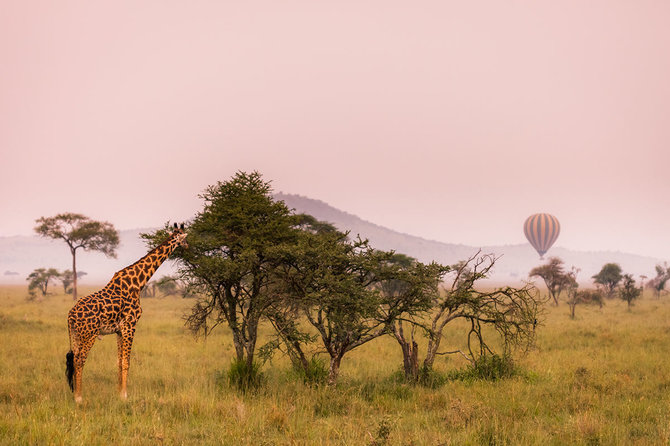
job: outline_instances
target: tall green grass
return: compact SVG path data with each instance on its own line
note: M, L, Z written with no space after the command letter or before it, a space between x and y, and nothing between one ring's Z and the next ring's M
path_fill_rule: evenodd
M242 392L221 379L229 370L234 353L231 339L223 326L206 340L197 340L183 328L182 316L193 302L177 298L145 299L131 358L127 401L118 400L116 389L116 339L109 335L95 343L84 370L84 404L77 408L65 380L64 363L68 345L66 314L72 304L69 296L53 295L41 302L25 302L26 287L0 287L0 444L255 444L393 445L482 444L582 444L668 444L670 437L670 301L646 296L628 312L625 303L609 300L603 308L579 307L575 321L570 319L567 306L549 307L545 325L538 328L537 347L515 365L521 372L495 380L459 379L458 375L468 364L457 356L438 359L437 370L445 379L435 385L413 386L394 378L402 362L401 352L392 338L372 342L343 359L340 384L336 388L310 383L295 374L286 358L276 357L262 366L263 382L254 392ZM463 347L462 332L455 328L447 332L444 346Z

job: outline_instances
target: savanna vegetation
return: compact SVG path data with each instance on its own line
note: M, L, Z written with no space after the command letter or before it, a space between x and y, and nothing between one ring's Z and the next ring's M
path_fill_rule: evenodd
M95 221L84 215L75 213L61 213L51 217L41 217L36 220L37 226L33 229L39 236L64 241L68 247L72 258L72 270L70 274L70 279L72 286L72 298L77 301L77 282L78 276L76 258L77 250L82 249L86 251L98 251L112 258L116 258L116 249L119 244L119 233L110 222Z
M554 257L528 274L546 284L546 297L533 284L488 288L481 286L498 259L494 255L478 253L454 265L425 264L398 253L379 250L308 215L297 215L272 197L270 185L257 174L238 173L231 181L210 186L201 196L205 205L187 225L189 249L175 251L177 275L154 279L142 292L144 315L136 332L130 370L129 400L118 400L116 389L116 344L111 336L97 343L84 368L85 401L76 407L64 378L63 354L68 349L66 318L77 273L35 269L29 288L0 287L0 444L399 444L654 444L670 442L668 347L670 304L660 297L667 281L667 267L657 267L657 276L646 284L655 298L643 295L644 286L615 264L607 264L592 278L595 288L579 288L577 267L567 270L562 260ZM144 235L150 247L161 243L169 231L167 227ZM47 286L58 279L64 287ZM111 231L107 247L113 255Z
M402 354L395 339L386 335L351 352L342 364L338 386L305 384L286 356L276 355L262 366L264 383L254 392L241 392L228 381L229 364L236 355L230 331L217 330L205 339L196 340L183 323L183 315L190 312L193 301L175 296L143 300L144 313L137 329L129 378L129 400L120 401L116 389L116 342L113 336L104 337L91 352L84 373L87 399L77 408L65 380L63 356L69 346L65 318L72 298L60 292L39 303L26 301L26 287L0 287L0 444L359 444L426 445L449 444L667 444L670 439L670 358L670 301L645 294L629 312L625 301L615 299L602 306L586 306L571 320L566 305L550 306L531 353L518 360L516 373L505 379L482 379L471 373L469 362L460 355L439 356L435 362L436 379L427 385L409 385L402 378ZM443 342L464 350L468 348L463 338L466 321L446 325ZM261 342L272 339L274 330L263 324L259 335ZM427 337L416 337L421 351L427 351Z
M308 215L295 214L281 201L273 200L270 184L257 173L238 172L231 180L208 187L202 196L204 207L187 226L189 249L175 251L179 280L199 296L185 323L192 331L207 336L219 325L224 325L231 331L236 355L229 373L241 387L257 386L261 382L259 358L262 362L282 348L305 378L314 383L326 376L328 385L336 385L344 357L369 342L392 332L403 352L404 378L412 383L430 376L436 356L450 353L441 348L442 333L446 325L462 318L470 325L464 331L468 349L450 351L461 354L475 366L492 362L512 365L514 350L523 350L532 344L542 304L541 298L531 284L520 289L508 287L487 292L477 290L478 281L487 278L497 259L491 255L476 256L454 265L425 264L399 254L377 250L365 240L354 238ZM429 339L426 355L420 371L415 332L426 334ZM275 329L276 339L264 344L259 343L259 329L266 321ZM144 235L150 246L157 246L168 236L167 224L163 229ZM315 353L320 351L328 354L327 371ZM440 293L439 284L446 279L451 285ZM433 318L430 325L423 322L428 316Z

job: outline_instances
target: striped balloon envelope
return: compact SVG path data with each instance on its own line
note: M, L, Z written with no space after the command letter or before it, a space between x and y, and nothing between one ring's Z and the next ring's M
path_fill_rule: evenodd
M526 237L530 243L536 250L539 253L541 260L543 255L547 252L559 236L560 230L560 225L557 218L551 214L543 213L538 213L527 218L524 224L524 232Z

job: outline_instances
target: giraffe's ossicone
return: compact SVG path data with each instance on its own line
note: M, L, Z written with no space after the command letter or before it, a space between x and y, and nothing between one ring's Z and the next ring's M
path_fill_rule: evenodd
M83 368L88 354L98 336L112 334L117 334L118 358L118 384L121 397L127 398L126 382L129 365L130 353L136 326L142 312L140 305L140 292L157 269L178 246L187 247L185 239L186 235L182 224L179 229L175 223L174 229L169 238L136 262L114 274L109 283L99 291L79 299L68 313L68 326L70 341L70 350L66 355L66 376L77 403L82 401L81 381Z

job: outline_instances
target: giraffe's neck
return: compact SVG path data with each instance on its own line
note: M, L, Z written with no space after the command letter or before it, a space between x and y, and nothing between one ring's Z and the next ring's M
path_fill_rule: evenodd
M160 266L174 250L179 243L172 237L152 250L143 257L133 264L116 273L109 285L115 284L128 287L139 292L146 284Z

